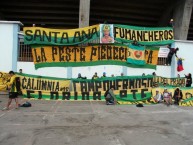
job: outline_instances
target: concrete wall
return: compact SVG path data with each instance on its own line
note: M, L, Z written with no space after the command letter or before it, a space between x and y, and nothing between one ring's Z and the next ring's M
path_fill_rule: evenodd
M179 75L184 76L184 74L192 73L193 75L193 41L182 41L178 40L178 41L176 40L174 45L179 48L179 52L177 53L178 57L184 58L183 64L184 70L185 71L179 72L175 71L175 74L173 75L181 74Z
M86 76L87 78L91 78L96 71L98 74L98 76L102 76L103 72L106 72L107 76L111 76L113 74L116 76L120 76L120 75L123 71L125 75L133 76L138 75L142 75L142 73L148 74L152 74L155 71L157 74L158 75L166 77L170 77L171 75L171 70L169 66L159 66L158 65L157 70L147 69L126 68L126 72L125 73L125 68L122 66L116 66L112 65L102 66L82 67L76 67L72 68L72 72L67 70L69 69L67 68L59 67L41 68L37 70L35 70L33 62L18 62L17 64L18 72L20 68L23 69L23 73L39 75L47 76L58 77L67 78L68 76L72 76L68 78L75 78L79 75L77 74L81 72L82 76ZM72 74L67 74L70 73Z
M18 33L20 29L20 25L23 25L20 22L16 21L0 21L0 52L1 50L0 57L0 71L2 71L7 72L11 70L16 71L17 69L17 64L18 40Z

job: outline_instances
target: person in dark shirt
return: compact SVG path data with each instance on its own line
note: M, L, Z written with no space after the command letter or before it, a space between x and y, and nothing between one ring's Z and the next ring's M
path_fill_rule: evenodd
M174 96L173 97L175 101L174 104L179 105L179 101L181 100L183 96L182 91L178 88L177 87L174 93Z
M169 50L168 57L167 55L166 65L171 65L172 58L175 53L176 58L177 56L177 51L179 51L179 50L178 46L177 48L171 48L171 47L169 44L167 47Z
M185 75L186 81L186 87L191 87L192 83L192 80L191 73L187 74L189 75Z
M79 72L77 79L88 79L86 77L82 77L80 73Z

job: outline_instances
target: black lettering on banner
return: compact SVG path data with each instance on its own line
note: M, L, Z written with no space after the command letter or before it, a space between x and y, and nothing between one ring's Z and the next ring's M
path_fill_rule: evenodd
M74 34L73 41L73 43L77 42L81 42L81 36L80 31L76 31Z
M154 31L154 41L158 41L159 39L159 38L158 35L159 37L158 33L159 35L158 31Z
M31 80L32 79L28 78L27 87L27 89L31 89Z
M100 90L98 89L102 87L102 82L100 81L95 81L95 87L96 87L95 91L96 91Z
M124 34L125 29L121 28L119 28L119 36L120 38L124 38L125 36L125 32Z
M84 99L89 100L89 92L82 92L82 100L86 100Z
M168 31L166 29L164 32L164 36L165 40L168 40Z
M113 49L113 58L114 60L118 60L119 56L118 58L118 47L114 46Z
M34 52L35 58L35 62L40 62L40 60L41 62L40 57L37 53L35 48L31 50L35 51Z
M55 91L59 91L60 85L59 87L59 82L56 82L56 84ZM53 83L54 83L54 82L53 81Z
M36 40L37 41L39 37L39 41L42 41L41 30L37 30L39 29L35 30L34 35L34 40Z
M33 40L33 36L32 32L33 34L32 30L26 30L25 33L25 37L24 38L28 41L32 41ZM35 39L34 38L34 40L35 40Z
M70 55L71 50L67 45L66 50L66 60L68 63L71 59L71 53Z
M88 91L91 92L89 91L94 91L94 82L92 81L87 82L88 84Z
M74 92L74 100L77 100L78 98L78 92Z
M21 83L22 89L27 89L27 86L24 84L28 81L27 80L24 76L22 79L22 85Z
M59 50L59 59L60 63L62 61L64 61L64 54L63 56L64 52L64 47L62 46L58 46Z
M38 99L42 99L42 91L38 91Z
M152 63L153 56L153 52L154 51L150 50L148 57L147 63Z
M152 87L153 85L153 78L149 78L147 79L148 81L148 86L146 87Z
M68 34L67 32L63 32L62 35L60 43L62 44L63 43L69 43L69 39ZM66 40L66 42L63 42L63 40Z
M81 88L81 92L87 92L88 91L87 86L87 82L83 81L85 82L81 81L80 84Z
M35 90L36 90L36 87L34 87L34 78L32 78L32 89Z
M129 82L129 89L134 88L136 88L134 86L134 82L135 80L134 79L130 79Z
M62 96L63 94L62 99L63 100L70 100L70 92L62 92Z
M147 35L148 37L148 31L143 31L143 37L144 41L149 41L147 37L147 40L145 36ZM146 33L147 33L147 34L146 35Z
M109 80L104 80L103 83L103 91L105 91L109 89L110 88L109 84Z
M119 89L121 86L119 82L122 82L122 80L118 79L116 79L116 90L120 90Z
M76 88L76 84L79 84L79 81L73 81L73 88L75 92L77 91Z
M42 31L43 35L42 33L43 38L43 42L44 41L52 42L51 41L52 36L51 38L51 32L47 33L49 34L48 36L46 31Z
M82 32L82 36L81 40L88 39L91 37L90 30L90 28L88 32L90 33L86 34L86 33L83 29L82 31L81 34Z
M42 86L41 90L46 90L47 88L47 81L46 80L42 80Z
M149 31L149 36L148 34L149 38L148 37L149 41L154 41L154 31Z
M61 33L59 32L51 32L54 33L54 42L57 43L58 35L59 34Z
M115 80L111 80L109 81L110 87L113 86L114 86L116 90L116 85Z
M112 46L111 45L107 45L107 49L106 47L107 51L107 54L106 52L107 58L108 60L112 60Z
M55 95L55 100L58 100L59 99L59 95L58 92L50 92L50 97L51 95L50 99L53 100L54 98Z
M126 89L127 91L128 87L128 79L125 79L122 81L123 85L122 83L123 89Z
M124 29L125 33L125 39L129 40L130 38L131 40L131 30L129 29Z
M30 95L33 93L35 93L35 91L31 90L26 90L27 94L27 98L35 98Z
M101 60L106 59L106 45L102 45L101 48Z
M98 60L102 59L101 58L101 48L102 47L98 46Z
M77 59L77 52L79 52L79 48L75 47L71 49L73 50L72 51L74 54L74 60L76 63Z
M142 87L143 85L145 89L147 87L147 83L144 81L147 81L147 78L142 78Z
M141 96L142 100L143 98L147 98L146 97L145 91L148 91L148 89L141 89Z
M96 99L101 100L101 92L93 92L93 100L98 100Z
M131 40L131 30L129 29L125 29L126 34L124 35L127 35L127 39L130 40ZM129 39L128 37L129 34Z
M41 61L44 62L45 61L46 63L47 60L44 49L45 48L41 47Z
M52 90L54 90L55 85L55 81L54 83L53 81Z
M173 31L171 30L169 30L169 38L167 39L172 40L173 38Z
M96 56L97 48L93 47L91 49L90 61L92 61L94 56Z
M89 38L91 38L96 34L97 37L99 37L99 33L97 31L97 27L93 27L95 28L92 28L92 36Z
M125 53L124 52L125 48L121 47L119 49L119 60L124 60L125 56L124 55Z
M137 31L137 37L136 35L137 39L136 37L137 41L143 41L143 31Z
M127 98L127 90L120 90L120 95L119 93L120 97L121 98Z
M134 100L138 99L136 97L136 92L138 92L138 90L131 90L133 97Z
M164 40L163 35L163 31L159 31L159 40Z
M55 55L57 55L57 48L53 46L52 49L52 61L55 61Z
M131 40L136 40L136 36L135 31L135 30L132 31L132 35Z
M86 53L85 48L81 47L83 48L80 48L80 61L85 61L85 51Z
M137 78L136 81L136 88L141 88L141 79Z
M48 81L47 88L47 90L51 91L52 90L52 86L53 82Z
M118 37L115 35L119 34L118 31L119 30L120 32L120 28L116 27L114 27L114 38Z

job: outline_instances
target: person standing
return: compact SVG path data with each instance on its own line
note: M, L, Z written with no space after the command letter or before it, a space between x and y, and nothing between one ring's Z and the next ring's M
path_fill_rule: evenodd
M191 87L192 81L191 73L187 74L189 75L185 75L186 81L186 87Z
M18 109L19 105L18 100L18 94L16 86L16 76L14 72L12 71L9 72L10 77L10 81L5 84L7 88L9 91L9 97L7 105L4 109L3 107L3 110L9 110L9 108L13 99L14 99L16 103L16 107L14 108Z
M175 53L176 58L177 56L177 51L179 51L179 50L178 46L177 48L171 48L171 47L169 44L167 47L169 50L168 57L167 55L166 65L171 65L172 58Z

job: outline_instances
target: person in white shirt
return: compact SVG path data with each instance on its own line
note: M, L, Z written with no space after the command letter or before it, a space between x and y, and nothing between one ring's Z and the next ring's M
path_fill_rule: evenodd
M160 103L164 100L162 100L162 96L160 92L159 94L159 90L156 90L156 95L153 97L156 103Z
M165 101L167 106L172 105L172 94L167 91L167 89L164 89L163 95L164 101Z

